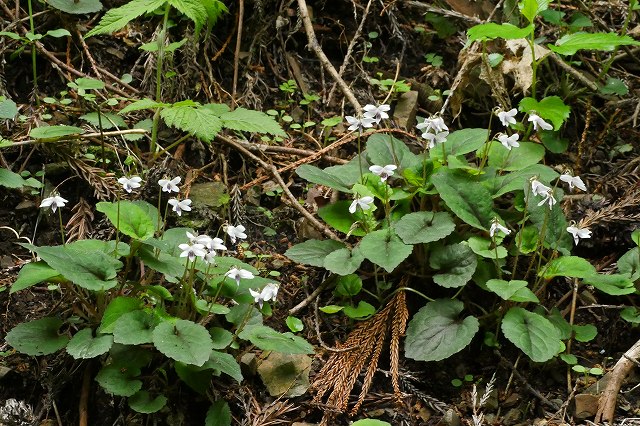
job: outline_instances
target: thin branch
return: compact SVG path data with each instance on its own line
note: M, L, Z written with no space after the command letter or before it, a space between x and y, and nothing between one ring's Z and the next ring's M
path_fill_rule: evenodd
M342 78L324 53L318 42L314 31L305 0L298 0L299 12L304 25L308 40L308 48L314 51L321 63L341 89L343 93L355 109L357 114L360 115L362 111L362 107L351 90Z

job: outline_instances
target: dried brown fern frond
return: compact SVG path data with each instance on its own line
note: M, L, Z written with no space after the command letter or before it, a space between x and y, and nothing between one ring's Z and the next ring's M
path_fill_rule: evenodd
M638 213L634 211L626 213L625 210L633 208L635 211L640 201L640 188L634 185L631 189L627 190L621 199L596 211L591 210L587 212L583 219L580 222L580 227L586 227L600 223L623 221L632 221L637 217Z
M320 403L324 396L330 391L326 401L327 408L342 412L346 410L351 392L362 369L366 368L362 389L356 404L350 413L355 414L360 407L371 385L378 361L388 335L391 334L390 341L392 382L396 399L401 399L401 394L398 379L399 341L404 332L408 315L404 291L398 291L384 308L371 318L361 323L350 333L345 342L337 345L339 349L353 349L348 351L334 352L315 378L312 388L316 393L313 402Z
M94 190L94 195L100 200L105 201L117 198L116 197L116 193L113 189L115 182L112 178L104 175L105 173L103 169L91 166L78 159L68 156L66 159L69 165L79 177L88 182Z
M91 224L94 219L94 215L91 208L84 198L80 197L79 201L72 209L73 215L66 224L67 234L67 242L85 239L88 234L93 229Z

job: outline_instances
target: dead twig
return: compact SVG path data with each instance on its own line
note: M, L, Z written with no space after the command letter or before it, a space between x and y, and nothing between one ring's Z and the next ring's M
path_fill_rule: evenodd
M232 103L232 108L235 108L237 105L236 96L238 77L239 59L241 46L243 25L244 9L244 0L239 0L238 4L239 8L238 10L237 31L236 43L234 55L234 65L232 87L231 99Z
M616 404L617 396L623 381L631 371L640 356L640 339L628 350L627 350L614 366L613 370L608 373L610 377L603 392L600 397L598 407L595 418L595 423L600 424L604 421L610 422L608 424L613 424L614 413Z
M355 109L359 116L362 112L362 107L351 90L324 53L317 40L308 11L305 0L298 0L300 19L302 20L309 43L308 44L308 48L314 51L323 66L338 85L346 97Z
M276 167L269 164L239 144L233 139L220 135L216 138L240 151L261 165L266 170L270 171L273 177L281 187L284 193L291 202L292 207L299 211L303 216L309 220L312 225L326 236L336 241L342 241L338 236L325 225L319 221L301 205L296 198L290 191L288 187L282 178Z
M350 42L348 47L342 64L337 74L341 77L349 63L353 50L357 41L360 37L363 27L368 15L372 1L373 0L369 0L366 6L361 20L359 25ZM338 82L334 82L331 88L327 97L327 104L330 104Z
M400 3L408 6L418 8L425 11L437 14L448 17L451 17L468 21L474 24L480 24L484 22L484 21L477 17L473 16L469 16L458 12L437 7L431 5L421 1L409 1L405 0Z

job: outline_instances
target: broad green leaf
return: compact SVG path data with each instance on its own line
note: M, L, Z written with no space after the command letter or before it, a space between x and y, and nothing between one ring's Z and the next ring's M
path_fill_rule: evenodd
M24 186L29 186L27 181L20 176L20 175L9 170L4 168L0 168L0 185L9 188L21 188Z
M472 27L468 29L467 34L469 43L478 40L491 40L497 38L508 39L518 39L527 38L532 33L534 29L533 25L529 25L523 28L518 27L509 23L495 24L497 23L484 23Z
M139 367L123 365L118 363L105 366L100 370L96 376L96 381L108 392L114 395L128 397L133 395L140 390L143 382L135 378L140 375L141 371Z
M122 115L126 114L130 112L142 110L146 109L150 109L170 106L170 104L162 103L146 98L144 99L138 100L128 105L118 113Z
M627 307L620 312L620 317L624 320L632 324L640 324L640 312L637 308L633 307Z
M330 187L339 191L348 193L350 190L344 182L339 178L315 166L304 164L296 169L296 174L309 182ZM358 178L359 176L359 170L358 172Z
M285 137L287 136L278 123L270 116L262 112L258 111L241 108L236 108L235 110L224 113L220 115L224 127L234 130L268 134Z
M338 249L328 254L325 258L322 266L331 272L341 275L349 275L356 271L360 266L364 258L364 256L358 246L352 250L345 248Z
M207 369L204 367L199 367L192 365L185 364L181 362L174 362L174 368L180 380L186 383L190 387L200 394L204 395L211 384L212 377L215 372L211 369Z
M75 85L78 89L91 90L100 90L105 88L105 84L102 80L90 78L82 77L74 81Z
M503 299L518 302L530 302L539 303L539 301L535 294L528 289L528 284L526 281L518 280L504 281L506 280L490 279L486 284L488 288Z
M1 31L0 32L0 36L2 36L10 38L13 40L20 40L21 38L22 37L18 34L13 32Z
M139 413L145 414L149 414L157 412L165 406L167 402L167 398L163 395L159 395L153 399L149 392L144 390L140 390L133 395L128 398L128 403L130 408Z
M49 317L22 323L21 323L9 331L5 338L6 342L18 351L25 354L35 356L52 354L63 348L67 345L69 338L65 335L57 334L63 323L61 319Z
M186 320L178 319L174 321L166 321L159 324L153 331L153 344L161 353L174 360L198 366L202 366L208 359L213 349L211 338L206 328L199 324Z
M71 36L70 32L68 30L60 28L60 29L51 30L47 31L46 35L51 37L58 38L67 36Z
M99 333L113 333L116 321L123 315L130 312L139 310L143 304L141 300L133 297L119 296L112 300L107 307L103 315L100 326L97 331Z
M85 38L101 34L108 34L123 28L128 22L146 13L152 12L161 6L165 4L166 0L134 0L120 7L108 10L99 23L99 24L86 34Z
M214 402L210 407L207 412L205 420L205 426L232 426L232 420L230 408L228 404L225 400L220 399Z
M335 305L326 305L328 306L320 307L319 310L327 314L333 314L341 311L345 308L343 306Z
M358 208L355 214L351 214L348 209L351 203L349 200L343 200L331 203L319 208L317 214L322 219L329 225L338 231L356 236L362 236L366 234L361 227L354 227L353 224L364 216L360 210L360 208Z
M556 179L560 175L550 167L540 164L535 164L520 170L500 175L494 169L485 169L486 173L484 177L488 178L481 183L486 186L494 199L510 192L518 190L522 191L525 186L525 183L529 183L532 177L537 176L541 181L550 182Z
M292 316L288 316L285 321L287 325L288 328L293 332L299 332L303 330L304 328L304 323L299 318Z
M503 318L501 327L504 335L508 339L535 362L546 362L558 353L561 343L558 331L550 321L542 316L519 307L512 307Z
M75 14L89 14L97 12L101 10L103 6L99 0L47 0L47 3L53 7L66 13Z
M165 108L161 112L161 116L167 125L174 127L193 135L206 142L211 142L223 127L223 123L222 119L209 109L201 107L198 103L184 101Z
M262 350L267 350L285 353L298 354L314 354L313 348L306 340L291 333L280 333L267 326L259 326L245 327L239 335L240 339L248 340Z
M364 319L369 317L376 313L376 309L372 305L368 303L363 301L359 301L357 307L349 306L345 306L343 309L344 314L353 319Z
M121 200L117 202L112 203L108 202L100 202L96 204L96 210L106 214L110 221L115 226L124 234L138 240L146 240L153 237L157 224L157 219L154 220L150 212L138 203L126 200Z
M102 291L110 289L117 285L117 271L123 266L121 262L106 254L102 251L86 251L80 250L71 246L37 247L25 245L34 251L50 266L66 278L82 288L93 291Z
M583 258L576 256L562 256L551 261L547 265L539 274L543 276L543 278L548 280L558 276L576 278L585 278L596 274L596 269L590 262Z
M243 381L243 377L240 366L234 357L230 354L223 352L216 351L212 351L208 360L203 366L208 369L212 369L227 374L239 383Z
M396 234L392 229L384 229L375 231L369 233L363 237L360 243L360 249L365 258L382 267L389 273L393 272L397 266L409 256L413 250L413 246L405 244Z
M95 127L100 128L100 121L102 124L102 129L105 130L117 128L124 129L128 127L122 117L116 114L107 112L100 113L100 117L97 112L91 112L80 116L80 119L84 120L88 122Z
M433 276L433 281L438 285L449 288L455 288L463 286L470 281L477 267L477 255L465 244L460 243L452 245L446 246L433 251L429 260L430 266L440 272Z
M384 166L392 164L397 166L402 169L411 168L420 163L420 158L411 152L404 142L390 135L378 133L369 136L366 145L366 154L372 163L376 165Z
M460 156L477 150L483 146L487 140L488 134L486 129L476 128L468 128L455 131L449 134L446 141L442 144L438 145L438 148L430 150L430 157L435 160L442 160L443 148L447 157L452 156Z
M296 262L313 266L320 267L324 267L325 258L331 253L337 250L345 248L344 244L340 242L332 240L319 240L311 239L302 243L297 244L286 251L284 255Z
M602 86L599 87L599 91L603 94L608 95L614 95L623 96L629 94L629 89L625 82L619 78L607 77L606 83Z
M538 115L544 119L552 122L554 126L554 130L558 130L569 117L571 108L565 104L559 96L547 96L539 102L530 97L526 97L521 100L519 104L519 110L527 113L535 111Z
M29 136L35 139L46 139L53 138L51 139L62 138L65 136L80 134L85 133L84 129L78 127L63 125L59 125L55 126L45 126L33 128L29 131Z
M165 275L169 279L180 277L184 272L185 268L184 264L179 257L163 252L161 252L156 256L154 249L145 245L138 250L137 254L144 263L148 267Z
M153 342L153 331L160 321L158 317L151 312L144 310L135 310L123 314L116 320L113 326L113 336L114 342L127 345L139 345Z
M550 131L546 131L544 130L538 133L538 134L544 146L548 151L552 153L559 154L566 152L568 148L570 143L569 139L561 136L560 132Z
M400 238L407 244L429 243L440 240L451 234L455 229L455 225L448 213L444 212L416 212L404 215L399 221L393 224L393 228Z
M425 304L414 316L408 324L405 342L405 356L411 359L421 361L439 361L447 358L468 346L479 328L479 322L475 317L469 316L460 321L459 316L465 305L459 300L441 299Z
M342 186L347 188L356 183L360 180L360 161L362 161L362 167L363 171L367 171L369 166L371 165L366 157L366 152L363 153L354 157L347 164L333 166L323 169L323 171L336 179ZM346 193L350 191L342 191ZM300 167L301 169L304 165Z
M543 241L546 247L557 250L563 254L569 254L573 245L573 241L570 234L566 231L568 225L562 209L558 204L554 205L550 210L548 202L540 204L545 198L541 196L535 196L531 193L530 186L530 182L526 182L528 197L528 204L527 206L531 223L537 228L539 232L544 232L544 237ZM560 188L554 188L553 193L555 200L562 200L564 193Z
M197 37L202 27L206 24L208 17L207 10L204 6L204 2L196 0L168 0L169 4L174 7L193 21L195 25L194 31L196 36Z
M629 36L621 36L614 32L606 33L596 33L576 32L578 33L568 34L560 38L554 45L548 44L549 49L561 55L573 55L579 50L590 50L611 51L622 45L640 45L640 43Z
M522 0L518 5L522 15L530 22L532 23L535 17L547 9L549 4L550 0Z
M87 359L94 358L103 354L107 353L113 344L113 336L109 335L102 335L95 337L93 335L93 330L90 328L85 328L74 335L68 343L66 349L66 350L74 359Z
M491 195L485 187L476 182L474 178L470 176L450 171L446 168L441 168L432 177L432 182L436 188L440 196L455 215L468 224L476 228L484 230L488 230L493 219L496 215L493 211L493 203Z
M494 259L502 259L507 256L507 252L506 248L500 245L494 248L494 244L492 240L487 238L483 238L478 236L472 236L467 240L468 245L474 253L485 258Z
M16 103L10 99L8 99L4 96L0 96L0 119L4 119L13 120L18 113L18 109Z
M637 281L640 277L640 248L636 247L623 254L620 258L617 263L618 272L626 276L632 281Z
M538 163L544 158L545 152L545 148L540 144L529 142L521 142L519 147L508 150L499 142L495 140L491 142L488 154L489 158L489 166L504 171L518 171L530 166Z
M588 342L594 339L598 332L597 328L593 324L579 325L573 324L573 330L575 333L575 339L580 342Z
M391 424L385 421L383 421L375 419L362 419L351 423L351 426L391 426Z
M633 281L629 279L626 275L616 274L607 275L603 274L594 274L583 277L584 283L590 285L607 294L615 296L620 295L632 294L636 292L636 289Z
M10 294L27 288L60 275L60 273L42 261L25 264L21 269L17 279L10 288Z
M336 284L335 293L340 296L349 298L355 296L361 292L362 286L362 279L358 275L354 274L338 277Z

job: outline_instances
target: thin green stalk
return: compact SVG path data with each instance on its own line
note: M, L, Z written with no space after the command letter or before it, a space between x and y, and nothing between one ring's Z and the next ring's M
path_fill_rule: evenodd
M32 61L33 83L34 93L37 107L41 106L40 105L40 101L38 95L37 67L37 62L35 42L31 42L31 57ZM33 16L32 0L28 0L28 10L29 16L30 30L31 34L35 35L35 27L34 23Z
M120 209L120 196L118 192L117 195L117 208L116 229L116 237L115 250L115 254L116 258L118 257L118 253L119 235L120 230L119 229Z
M60 222L61 237L63 246L67 245L66 244L65 239L64 228L62 219L61 208L58 208L59 224Z
M363 172L362 158L361 151L361 133L359 130L358 135L357 145L358 147L358 157L360 176L360 180L362 181L364 173Z
M156 101L161 103L162 91L163 69L164 51L169 13L171 7L168 1L165 6L162 28L157 38L158 50L158 54L156 72ZM157 108L153 118L152 135L150 145L150 152L155 154L158 132L158 128L160 116L160 108Z

